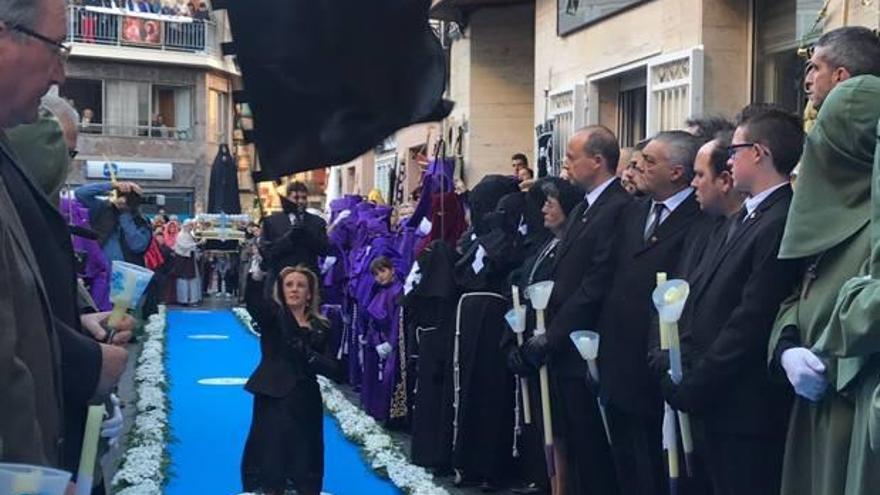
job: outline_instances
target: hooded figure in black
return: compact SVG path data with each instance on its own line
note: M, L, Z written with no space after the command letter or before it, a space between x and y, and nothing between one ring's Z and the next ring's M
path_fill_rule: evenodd
M582 201L584 194L583 189L557 177L545 177L534 184L526 194L526 206L520 231L524 236L524 262L510 274L510 285L518 286L521 302L527 309L527 319L524 339L528 340L535 328L535 312L528 304L525 294L526 288L531 284L552 279L556 256L556 251L566 219L573 209ZM525 359L510 328L506 328L501 341L502 353L506 356L508 371L526 379L529 391L531 423L525 425L522 396L517 389L518 404L515 431L518 457L516 472L521 473L523 488L514 491L518 493L546 493L549 489L549 481L545 465L539 383L537 369ZM562 225L545 226L543 210L549 198L555 200L564 215Z
M208 202L208 213L241 214L241 209L238 186L237 166L226 144L221 144L212 166Z
M514 421L514 381L505 364L506 358L501 351L500 342L506 327L504 316L508 308L508 274L522 262L522 238L519 229L526 201L514 180L508 177L488 176L471 191L472 233L476 236L461 243L465 250L455 269L455 279L463 291L456 310L456 329L453 360L453 370L455 385L454 466L459 472L461 481L481 483L484 489L492 489L506 482L511 473L513 444L511 434Z
M411 455L414 464L434 469L438 473L448 472L451 467L453 411L452 349L454 326L454 312L459 292L452 275L455 262L458 256L451 246L442 240L435 240L421 253L414 264L404 286L404 300L408 359L415 362L417 382L414 387L414 402L412 414L412 432Z

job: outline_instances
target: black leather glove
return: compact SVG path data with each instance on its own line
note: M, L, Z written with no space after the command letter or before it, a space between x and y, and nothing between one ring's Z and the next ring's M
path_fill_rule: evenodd
M340 379L340 368L339 364L336 360L318 353L311 349L306 350L307 356L307 362L310 368L314 373L319 374L338 382Z
M526 361L521 350L518 346L511 346L511 347L507 355L507 365L509 370L513 373L522 377L532 375L537 372L536 368Z
M549 345L546 334L541 335L534 335L523 345L523 354L528 362L535 367L540 367L545 363L549 352Z
M668 374L660 380L661 392L666 402L676 410L689 413L695 412L693 402L690 397L689 390L686 385L676 384Z

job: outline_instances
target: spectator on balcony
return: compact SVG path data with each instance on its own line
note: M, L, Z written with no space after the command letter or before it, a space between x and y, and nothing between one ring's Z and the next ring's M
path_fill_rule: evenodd
M80 127L80 131L86 133L100 133L100 124L95 121L94 112L91 108L87 107L82 110L81 116Z
M145 0L126 0L126 9L130 11L148 13L152 12L151 6L149 2Z
M150 133L151 137L159 137L163 138L169 136L169 128L165 125L163 115L156 113L151 124L151 129Z
M173 16L178 15L177 7L175 3L171 0L163 0L161 6L160 13L164 15Z
M210 21L210 11L207 6L206 2L200 2L198 9L195 12L193 17L197 20L206 21Z

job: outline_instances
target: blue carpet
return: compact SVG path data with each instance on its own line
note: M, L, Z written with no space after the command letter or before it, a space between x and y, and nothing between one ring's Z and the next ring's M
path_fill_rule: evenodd
M172 477L165 491L166 495L226 495L239 493L241 488L239 472L240 459L251 418L252 396L244 391L240 383L232 386L200 385L199 380L215 378L247 378L259 362L259 341L249 334L230 311L194 311L179 310L168 313L168 371L170 378L171 423L176 442L169 447L172 463ZM363 461L357 448L345 439L334 420L325 415L325 468L324 491L336 495L397 495L400 491L386 480L377 477Z

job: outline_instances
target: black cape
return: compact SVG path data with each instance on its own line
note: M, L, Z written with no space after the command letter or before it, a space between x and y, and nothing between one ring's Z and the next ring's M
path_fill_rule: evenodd
M452 270L457 255L448 244L440 240L433 242L417 259L421 274L421 282L404 296L404 301L410 357L415 363L417 380L412 417L412 432L411 455L414 464L443 470L451 468L453 411L452 349L454 326L454 311L458 296L458 289L452 276Z
M237 172L237 166L226 144L221 144L212 166L208 198L208 213L240 214L241 210Z

